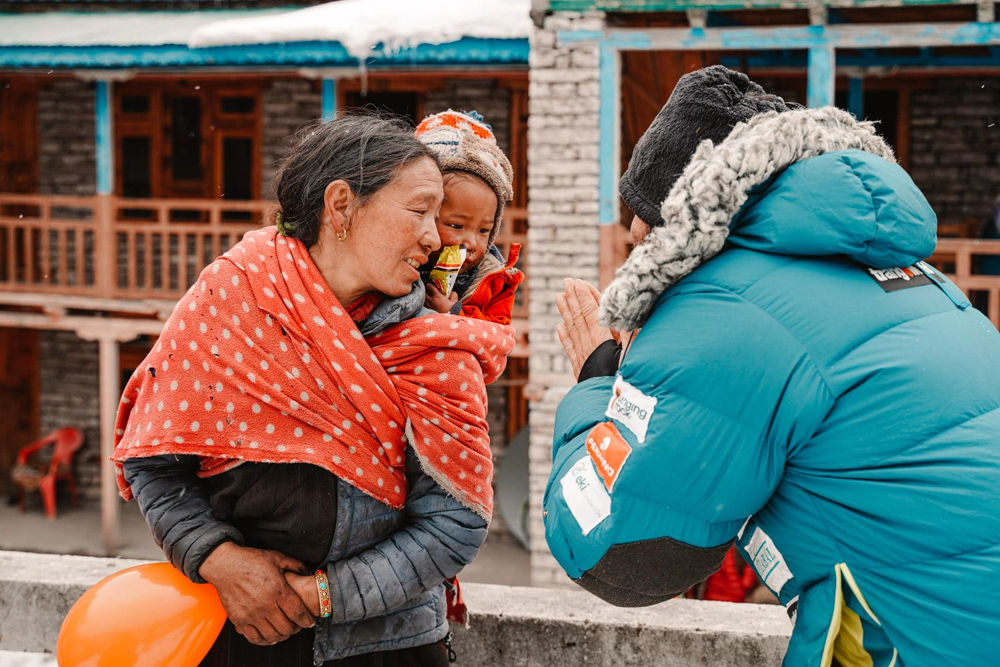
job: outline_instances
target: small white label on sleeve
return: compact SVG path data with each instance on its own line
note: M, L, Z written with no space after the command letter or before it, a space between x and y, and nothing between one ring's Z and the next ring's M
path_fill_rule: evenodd
M638 389L624 380L619 374L615 380L612 397L606 410L605 415L622 423L635 434L638 442L644 443L649 422L653 414L657 401L656 397L646 395Z
M766 533L760 527L755 527L745 548L752 561L752 566L764 584L778 596L784 586L793 576L780 552Z
M589 457L585 456L573 465L560 481L565 502L585 535L610 515L610 497L598 475Z

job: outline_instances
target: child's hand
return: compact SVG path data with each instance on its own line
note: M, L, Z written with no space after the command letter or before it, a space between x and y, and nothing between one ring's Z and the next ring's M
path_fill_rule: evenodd
M425 306L440 313L448 313L458 300L458 294L453 290L447 297L434 282L426 283L426 289Z

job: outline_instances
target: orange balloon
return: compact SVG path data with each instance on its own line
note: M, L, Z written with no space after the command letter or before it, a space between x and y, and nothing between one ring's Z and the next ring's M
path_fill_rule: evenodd
M59 667L195 667L208 652L224 625L226 615L213 585L193 583L169 563L154 563L129 568L106 577L85 592L73 606L64 620L57 641L57 656Z

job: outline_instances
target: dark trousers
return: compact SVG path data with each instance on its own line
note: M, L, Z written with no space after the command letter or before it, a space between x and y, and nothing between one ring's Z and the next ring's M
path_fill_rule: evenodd
M255 646L237 633L231 623L227 622L212 648L202 661L199 667L313 667L313 630L303 630L285 641L271 646ZM447 649L441 641L422 646L397 650L371 653L325 662L322 667L447 667L449 663Z

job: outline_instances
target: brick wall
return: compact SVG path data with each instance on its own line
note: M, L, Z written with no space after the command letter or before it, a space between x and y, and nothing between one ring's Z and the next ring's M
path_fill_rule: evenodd
M531 292L530 317L531 358L529 363L530 381L540 399L532 402L529 422L531 427L529 497L532 583L546 586L569 581L547 549L541 517L542 496L551 468L551 442L555 408L573 382L568 363L554 332L559 319L553 298L562 290L562 279L568 275L597 284L599 272L598 186L599 96L598 86L599 56L597 46L581 45L562 49L555 44L557 30L601 30L604 25L603 15L562 12L546 18L544 24L532 34L529 100L529 227L528 242L531 252L529 283Z
M495 80L457 80L452 82L445 88L427 92L425 96L424 112L428 115L451 108L461 111L478 111L492 127L498 143L501 149L508 153L510 144L510 90L500 86Z
M974 219L981 224L993 209L994 202L1000 194L1000 78L977 77L973 78L943 78L934 80L929 89L912 91L910 142L910 175L926 195L941 222L957 223Z
M39 193L83 196L92 195L96 192L96 164L95 87L93 83L72 79L52 81L40 89L38 101L39 160Z
M275 199L275 177L280 163L294 143L294 136L300 128L320 118L322 108L321 95L316 82L304 79L275 79L265 90L262 95L261 126L261 163L260 198L265 199Z
M81 428L85 437L84 447L75 455L75 467L81 494L86 498L95 499L99 497L100 474L99 469L99 447L100 443L98 346L96 342L82 341L73 332L57 331L42 331L40 338L40 433L47 433L59 427L70 426Z

